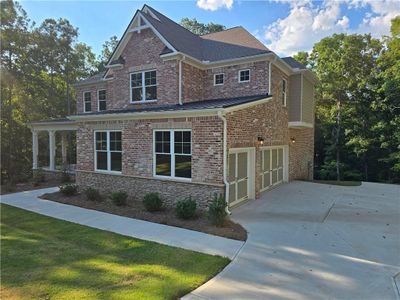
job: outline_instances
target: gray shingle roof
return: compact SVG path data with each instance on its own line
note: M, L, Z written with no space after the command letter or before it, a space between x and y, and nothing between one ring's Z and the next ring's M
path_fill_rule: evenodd
M83 80L82 80L75 84L75 86L85 85L88 84L95 83L103 79L104 76L106 71L104 71L96 74Z
M257 95L247 96L232 98L225 98L208 100L204 100L186 103L183 104L151 106L142 108L133 108L117 110L112 110L97 112L85 113L77 114L82 116L93 115L121 114L127 113L144 112L162 112L175 111L196 110L213 109L222 108L226 108L255 101L263 99L270 96L267 94L261 94Z
M283 58L282 58L285 62L293 68L303 69L307 69L307 67L293 58L294 57L285 57Z
M259 47L252 47L219 41L196 35L152 8L148 6L147 7L159 20L155 19L149 14L143 13L147 19L158 32L177 50L193 57L201 61L214 61L238 58L262 54L271 52L267 48L263 49Z

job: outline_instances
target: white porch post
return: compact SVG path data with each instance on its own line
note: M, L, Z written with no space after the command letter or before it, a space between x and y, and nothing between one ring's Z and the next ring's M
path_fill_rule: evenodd
M32 130L32 167L33 169L37 169L38 167L38 132L34 130Z
M66 133L64 132L62 132L61 146L62 154L62 163L64 167L66 166L67 162L67 144Z
M49 168L52 171L56 170L55 169L55 157L56 151L55 146L56 148L55 137L55 132L57 131L52 130L48 130L49 138L49 165L50 163Z

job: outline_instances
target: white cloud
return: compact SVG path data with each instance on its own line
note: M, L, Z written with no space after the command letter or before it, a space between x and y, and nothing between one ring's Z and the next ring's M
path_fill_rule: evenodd
M291 6L288 16L277 20L264 28L263 38L266 43L267 47L281 55L292 55L300 51L307 51L311 50L312 46L322 38L330 35L334 33L371 33L375 38L389 33L391 19L400 14L400 1L396 0L326 0L322 2L312 2L308 0L297 1L283 0L271 0L269 1L287 3ZM353 29L349 29L350 23L349 17L343 14L341 10L341 5L346 5L351 9L368 8L369 12L364 15L362 22Z
M231 8L233 4L233 0L197 0L197 6L200 8L207 10L214 11L220 8L226 7L225 8L229 9Z

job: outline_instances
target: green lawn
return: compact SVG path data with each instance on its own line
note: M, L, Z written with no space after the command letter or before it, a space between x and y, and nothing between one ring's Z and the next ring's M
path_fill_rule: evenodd
M362 184L361 181L346 181L328 180L313 180L311 181L315 183L326 184L334 185L345 186L359 186Z
M1 205L1 299L125 299L175 299L194 289L218 273L229 263L228 259L194 252L127 237L55 219L5 205Z

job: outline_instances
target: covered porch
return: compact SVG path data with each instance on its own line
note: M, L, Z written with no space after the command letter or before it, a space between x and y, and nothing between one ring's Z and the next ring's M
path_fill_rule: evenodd
M30 123L32 134L32 169L41 169L52 172L58 172L65 171L71 173L75 173L76 153L76 136L77 125L76 121L65 119L56 119L54 120L42 121ZM45 138L49 141L46 143Z

